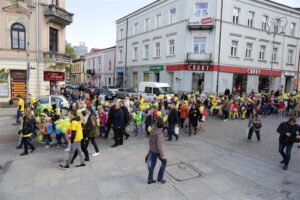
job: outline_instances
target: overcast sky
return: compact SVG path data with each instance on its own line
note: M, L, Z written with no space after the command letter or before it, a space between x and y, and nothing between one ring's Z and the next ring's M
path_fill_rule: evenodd
M94 47L99 48L106 48L115 45L116 35L116 28L115 21L120 18L150 3L155 0L67 0L67 10L75 14L73 22L67 29L67 33L66 37L67 41L72 43L72 45L78 45L80 41L85 42L89 49ZM300 7L300 0L273 0L277 2L286 4L290 6L296 7Z

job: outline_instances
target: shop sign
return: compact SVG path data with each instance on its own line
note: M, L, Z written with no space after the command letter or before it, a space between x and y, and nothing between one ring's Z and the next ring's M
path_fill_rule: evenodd
M260 75L261 74L261 70L257 69L247 69L247 73L249 74L256 75Z
M159 65L157 66L150 66L150 71L163 71L164 70L164 66L163 65Z
M44 81L65 81L65 73L63 72L56 72L44 71Z
M191 19L191 22L190 20L189 25L199 25L197 26L202 25L213 25L213 17L206 17L199 20Z
M191 71L209 71L210 66L208 65L188 65L188 70Z
M295 73L293 72L285 72L284 75L287 76L295 76Z
M116 70L117 73L124 73L124 67L117 67Z
M27 79L27 75L26 71L11 71L11 75L12 81L26 81Z

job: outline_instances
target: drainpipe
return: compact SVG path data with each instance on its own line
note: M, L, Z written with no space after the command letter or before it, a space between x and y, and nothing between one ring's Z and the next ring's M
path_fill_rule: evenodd
M36 56L37 68L36 66L37 70L37 79L38 83L37 86L37 90L38 92L37 93L39 97L41 94L40 90L41 86L40 88L41 83L40 79L40 75L39 58L40 54L39 53L39 41L40 37L39 32L39 0L37 0L37 4L36 17Z
M127 56L128 52L127 54L128 42L128 18L126 18L126 34L125 49L125 53L126 51L125 56L125 63L123 75L123 86L125 89L126 82L125 78L126 76L127 60Z
M220 53L221 49L222 33L222 25L223 21L222 23L223 17L223 0L221 0L221 6L220 21L220 25L219 38L219 42L218 57L218 62L217 77L217 83L216 94L218 97L219 93L219 75L220 71L219 73L220 69Z

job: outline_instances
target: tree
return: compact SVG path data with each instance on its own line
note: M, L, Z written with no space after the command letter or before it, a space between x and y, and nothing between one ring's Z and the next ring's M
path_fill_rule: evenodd
M77 58L76 52L74 50L74 48L73 48L71 43L68 43L66 40L65 53L71 56L72 60L76 60Z

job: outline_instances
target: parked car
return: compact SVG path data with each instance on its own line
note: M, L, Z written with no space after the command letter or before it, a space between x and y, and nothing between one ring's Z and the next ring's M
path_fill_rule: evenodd
M129 96L131 97L132 95L135 99L136 98L138 97L138 93L133 90L135 89L129 88L122 88L118 89L118 91L116 97L121 99L125 99L125 97Z
M138 94L143 96L145 98L153 100L153 99L163 95L166 94L169 99L173 93L173 91L169 84L167 83L148 82L140 82L138 90Z
M105 100L113 100L114 98L113 93L107 89L103 88L98 88L97 90L96 88L95 94L98 95L103 94L105 96Z
M56 103L57 108L61 108L63 114L66 114L68 109L70 108L70 104L69 102L64 96L60 95L45 95L47 96L42 96L38 98L37 99L37 104L39 104L43 107L49 105L51 105L51 100L54 99Z
M102 88L109 90L111 93L112 91L113 96L115 97L116 96L118 91L118 87L114 86L103 86Z

